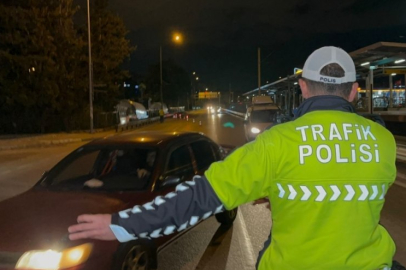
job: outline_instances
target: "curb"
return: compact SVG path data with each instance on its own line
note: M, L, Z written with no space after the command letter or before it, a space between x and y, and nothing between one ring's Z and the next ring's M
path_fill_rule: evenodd
M80 142L85 142L90 141L101 138L99 137L95 137L97 138L76 139L69 139L49 140L40 140L35 142L23 144L15 145L6 145L0 146L0 151L5 150L11 150L22 149L39 147L43 147L56 145L73 143Z

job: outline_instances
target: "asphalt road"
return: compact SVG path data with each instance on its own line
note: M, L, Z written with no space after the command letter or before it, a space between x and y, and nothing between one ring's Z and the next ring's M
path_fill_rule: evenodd
M256 206L249 204L240 207L234 226L230 228L222 228L213 217L201 223L159 253L159 269L180 269L184 270L195 269L254 269L257 255L268 235L271 227L270 211L262 205ZM0 151L0 201L29 189L39 179L42 173L50 168L71 151L84 143L73 143L71 144L48 147L14 150ZM207 115L205 110L191 114L188 122L184 119L170 119L161 124L155 124L142 127L132 132L142 130L198 131L204 133L220 144L230 146L239 146L245 143L242 121L235 117L228 115ZM381 222L393 236L397 245L397 251L395 259L406 266L406 179L399 177L396 182L389 191L383 212ZM399 175L406 175L406 163L398 163Z

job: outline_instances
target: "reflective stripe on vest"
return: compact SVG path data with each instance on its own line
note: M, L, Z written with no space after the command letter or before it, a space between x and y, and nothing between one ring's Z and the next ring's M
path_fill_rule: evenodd
M336 201L340 200L345 201L360 201L383 200L387 190L386 184L376 185L355 185L347 184L342 187L335 185L329 185L329 189L333 192L332 196L327 194L328 190L327 188L320 185L316 185L312 186L308 185L300 185L300 189L296 188L289 184L285 184L277 183L279 191L278 197L284 199L292 200L296 199L302 201L315 201L319 202L328 201ZM356 195L356 191L360 191L362 193L360 195Z

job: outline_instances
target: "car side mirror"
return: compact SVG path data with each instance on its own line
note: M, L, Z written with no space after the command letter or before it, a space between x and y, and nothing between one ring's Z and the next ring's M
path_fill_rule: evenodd
M163 182L162 181L161 188L175 186L181 182L181 178L178 176L167 176Z

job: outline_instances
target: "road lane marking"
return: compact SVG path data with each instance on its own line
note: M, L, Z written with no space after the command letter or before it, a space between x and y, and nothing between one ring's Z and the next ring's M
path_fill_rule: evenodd
M244 243L244 246L240 248L247 251L247 257L246 263L247 269L254 269L255 267L257 257L254 255L252 243L248 233L247 227L245 222L244 219L241 209L239 210L240 214L236 217L239 222L241 226L242 232L241 236Z
M393 183L401 187L406 188L406 184L402 182L398 181L396 181Z
M25 165L21 165L17 167L17 169L21 169L28 168L32 166L31 164L23 164Z
M405 183L401 181L396 181L393 183L404 188L406 188L406 183ZM397 172L397 178L402 178L400 179L406 180L406 175L400 172Z
M7 174L11 172L11 170L5 170L0 172L3 174Z

